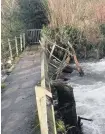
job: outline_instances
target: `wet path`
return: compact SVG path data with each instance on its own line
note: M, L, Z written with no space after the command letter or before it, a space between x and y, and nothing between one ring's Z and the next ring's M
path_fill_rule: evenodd
M7 78L5 84L6 82L6 87L7 88L3 89L1 96L1 124L2 134L30 134L32 130L32 125L35 119L35 95L34 88L40 79L40 53L35 51L30 50L32 51L27 51L23 53L20 59L15 68L12 72Z

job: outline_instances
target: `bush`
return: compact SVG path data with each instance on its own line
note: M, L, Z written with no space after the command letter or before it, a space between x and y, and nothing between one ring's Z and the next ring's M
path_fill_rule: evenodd
M59 44L58 42L60 42L60 46L68 42L66 41L70 41L74 46L79 55L82 55L79 53L84 53L86 50L85 55L91 53L95 53L96 49L100 51L100 47L103 48L103 52L104 51L103 41L103 36L105 36L105 13L104 15L105 9L105 0L92 0L94 1L86 0L88 1L80 0L65 0L50 0L48 1L48 5L49 11L48 9L49 16L48 14L49 20L49 26L51 29L48 28L48 32L46 32L48 36Z
M105 24L101 24L100 26L100 30L103 35L105 36Z
M81 47L86 46L87 41L86 40L85 35L84 37L83 32L80 31L76 28L75 28L68 26L64 26L66 27L54 28L56 29L52 28L52 29L48 27L44 27L41 33L42 33L42 36L46 38L52 42L54 43L54 42L58 43L56 44L59 45L65 48L67 48L68 44L68 41L72 43L72 44L78 53L80 51ZM59 52L58 50L57 52Z
M44 37L54 43L55 42L59 45L65 48L67 48L68 44L67 46L68 41L72 44L75 49L77 53L77 55L79 58L88 57L93 57L93 58L97 57L96 54L96 50L98 50L100 54L100 57L104 56L105 44L104 46L105 42L104 44L105 41L103 37L104 32L104 28L101 27L103 26L99 27L102 28L102 30L100 30L101 34L101 37L97 43L95 41L94 43L88 40L84 32L85 31L80 31L78 28L70 26L63 26L65 27L61 26L63 27L52 28L47 27L43 27L42 31L41 32L43 37ZM59 56L60 55L59 48L56 52L56 56ZM63 57L64 52L60 52L62 53L60 57ZM47 40L46 42L49 44ZM103 34L102 31L103 30ZM92 52L92 56L91 54Z

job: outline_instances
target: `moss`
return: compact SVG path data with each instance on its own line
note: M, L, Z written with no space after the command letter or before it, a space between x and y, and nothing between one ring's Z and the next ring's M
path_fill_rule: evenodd
M5 83L1 83L1 89L3 89L7 86L6 85Z

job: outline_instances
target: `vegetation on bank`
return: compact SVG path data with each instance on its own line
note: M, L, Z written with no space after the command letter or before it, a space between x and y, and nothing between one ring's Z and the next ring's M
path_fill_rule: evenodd
M53 42L57 42L59 45L66 44L67 44L68 41L70 41L76 50L78 57L83 58L96 58L97 56L97 59L102 58L104 55L105 57L105 1L103 0L97 0L89 1L91 0L83 1L85 0L80 0L74 1L76 0L71 1L67 0L66 1L62 0L49 0L48 3L49 10L48 11L48 18L50 23L49 23L48 27L44 27L42 31L42 35L43 34ZM59 44L58 42L59 40Z
M28 29L39 28L43 28L42 32L44 31L45 36L48 37L54 42L58 40L59 40L60 44L60 45L65 44L68 40L72 43L78 54L78 57L83 58L95 57L100 58L104 56L105 56L105 1L103 0L86 0L88 1L82 0L56 0L15 0L17 1L11 0L2 0L1 3L2 3L1 10L2 10L1 15L2 20L1 21L1 37L3 42L7 41L7 38L11 38L18 35L22 32Z
M89 41L86 37L84 33L84 31L81 31L77 28L70 26L65 26L63 27L64 26L56 28L43 27L42 34L42 36L46 38L47 39L49 40L46 40L46 42L48 45L50 40L53 43L57 42L56 43L56 44L62 46L66 48L67 46L68 41L72 44L76 51L78 57L81 58L96 58L98 59L103 57L104 55L105 57L105 43L104 34L99 35L104 37L100 39L99 42L95 43ZM57 52L58 54L58 51Z

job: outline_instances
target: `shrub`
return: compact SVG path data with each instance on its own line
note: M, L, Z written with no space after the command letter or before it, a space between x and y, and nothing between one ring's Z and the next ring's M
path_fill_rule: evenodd
M88 40L86 35L85 35L84 31L80 31L78 28L70 26L65 26L63 27L64 26L56 28L43 27L42 32L42 36L54 43L55 42L59 45L65 48L67 48L68 44L67 46L68 41L72 44L76 51L79 58L82 58L87 56L88 57L92 57L90 56L92 52L93 58L97 57L95 56L96 52L96 48L99 52L101 57L104 56L105 44L104 46L105 42L104 44L105 41L103 36L101 33L101 38L97 39L97 42L94 41L94 43ZM58 56L60 55L60 53L58 49L56 52L57 57ZM47 44L49 44L48 40L47 42L46 40ZM61 55L63 55L64 53L63 51ZM104 28L102 28L103 32L104 30ZM60 56L61 57L63 58L63 56ZM101 25L100 29L102 27ZM100 31L102 33L101 29Z
M54 43L55 42L59 45L65 48L67 48L68 44L67 45L68 41L72 43L72 44L78 53L80 51L81 47L85 46L87 45L87 41L84 35L83 36L83 32L76 28L74 28L70 26L66 26L64 27L57 28L53 29L55 28L44 27L42 31L42 36L46 38L52 42Z
M78 52L79 53L85 53L82 51L86 50L88 54L89 52L94 53L95 49L100 50L99 48L101 47L103 40L103 35L105 35L105 1L103 0L91 0L93 1L87 0L88 1L80 0L49 0L48 3L49 10L48 11L49 15L48 15L50 23L49 22L49 27L52 28L47 30L50 32L47 32L49 37L55 41L58 42L60 42L60 45L62 45L69 40L74 46ZM103 49L104 51L104 47L103 45Z

